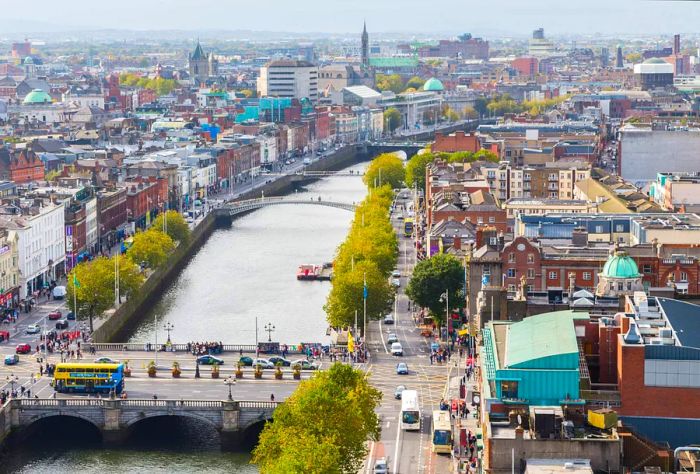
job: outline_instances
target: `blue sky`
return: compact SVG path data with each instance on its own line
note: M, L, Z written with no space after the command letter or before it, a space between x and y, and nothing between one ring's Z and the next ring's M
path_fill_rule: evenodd
M212 29L305 32L354 32L361 28L363 19L367 19L369 30L376 32L410 32L431 33L468 31L480 34L525 34L540 25L552 34L578 33L582 34L649 33L695 32L700 19L700 1L612 0L398 0L257 0L253 2L233 0L120 0L114 3L91 0L32 0L28 3L0 0L10 4L3 7L6 17L17 26L25 24L49 25L54 29L69 30L75 28L157 30L173 29L196 30Z

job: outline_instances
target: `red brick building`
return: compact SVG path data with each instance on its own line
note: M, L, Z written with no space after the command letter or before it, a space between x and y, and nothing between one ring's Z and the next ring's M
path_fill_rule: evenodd
M100 241L104 247L108 247L114 244L118 240L119 232L127 222L127 192L125 188L117 188L115 189L100 191L97 195L97 206Z
M120 183L126 190L126 206L127 218L129 222L134 222L135 227L143 229L147 227L147 222L154 217L157 212L164 204L168 202L168 184L166 179L162 178L137 178L136 180Z
M533 57L521 57L517 58L511 62L511 66L517 71L520 76L530 77L534 77L538 74L539 68L539 62L537 58Z
M0 179L12 181L16 183L25 183L42 180L44 179L44 164L35 152L28 149L18 150L11 150L4 148L0 148Z
M478 137L473 134L467 134L464 132L459 131L449 135L445 135L441 133L436 133L435 137L435 141L432 145L431 150L434 152L442 152L451 153L463 151L475 153L480 150L481 146Z

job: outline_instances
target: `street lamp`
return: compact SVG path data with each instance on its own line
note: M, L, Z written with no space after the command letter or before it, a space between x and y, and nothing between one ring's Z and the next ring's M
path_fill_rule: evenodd
M232 386L236 385L236 380L231 375L224 380L224 384L228 386L228 401L233 401L232 392Z
M10 396L13 397L15 396L15 386L18 382L19 378L13 374L10 374L10 375L6 377L7 382L11 384L11 389Z
M164 326L164 328L167 332L167 343L170 344L171 344L171 339L170 334L173 329L174 331L174 325L169 322L165 322L167 323Z
M275 327L272 323L267 323L264 327L264 329L267 333L268 331L268 342L271 342L271 333L275 331Z

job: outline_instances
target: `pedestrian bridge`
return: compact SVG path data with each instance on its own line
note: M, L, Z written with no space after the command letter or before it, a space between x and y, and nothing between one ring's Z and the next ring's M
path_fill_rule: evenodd
M312 171L303 170L295 172L294 176L298 176L312 178L316 178L333 176L350 177L362 177L363 173L359 172L345 171Z
M35 423L43 419L54 417L69 417L78 418L91 424L98 429L105 444L118 445L127 439L134 426L144 420L159 417L183 417L197 420L210 425L220 433L223 446L235 448L244 440L252 436L251 428L260 429L266 421L272 419L273 413L280 402L253 401L175 400L127 399L102 399L77 398L73 399L13 399L0 409L0 425L3 440L11 431L20 435Z
M292 197L265 197L261 198L231 202L216 210L217 212L232 217L236 215L248 212L265 207L280 205L312 205L329 207L351 211L355 210L355 204L346 203L313 199L300 199Z

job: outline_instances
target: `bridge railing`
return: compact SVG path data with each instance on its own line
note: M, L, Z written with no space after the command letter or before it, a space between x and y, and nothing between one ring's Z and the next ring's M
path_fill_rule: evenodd
M134 343L128 342L126 343L84 343L84 347L87 351L94 347L96 351L126 352L130 351L147 352L155 352L156 348L160 352L191 352L192 346L180 343L162 344L156 345L152 343ZM228 352L234 353L238 352L253 353L257 352L255 344L223 344L221 352L227 353ZM302 352L296 344L287 344L288 354L302 354ZM343 349L347 347L346 345L330 345L331 348L339 349Z
M106 401L122 407L149 408L171 408L222 409L229 402L218 400L191 400L184 399L180 400L162 399L128 399L124 400L118 399L114 400L96 399L55 399L51 398L29 399L24 399L19 398L10 400L9 405L14 408L51 407L85 407L89 406L98 407L103 407ZM239 408L260 409L274 409L283 402L258 401L239 401L235 401Z
M238 403L240 408L246 408L267 409L274 409L282 402L258 401L239 401Z

